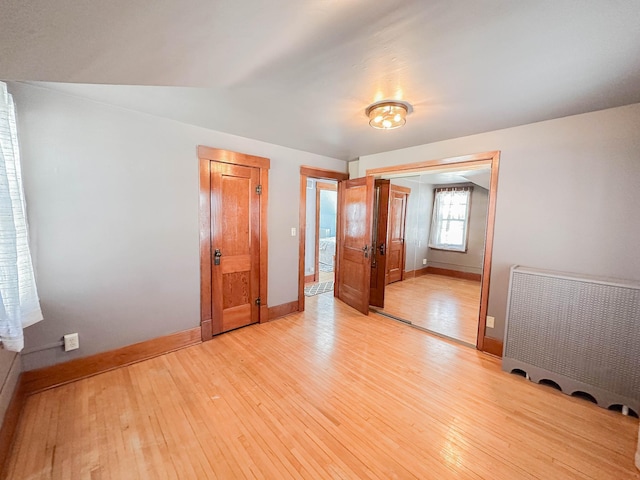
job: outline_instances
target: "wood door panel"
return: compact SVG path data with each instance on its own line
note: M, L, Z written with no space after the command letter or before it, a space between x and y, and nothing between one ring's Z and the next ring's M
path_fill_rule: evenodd
M387 257L388 263L390 264L390 268L389 269L390 273L398 270L400 265L401 257L400 251L396 250L392 250Z
M247 178L230 176L230 173L223 173L221 180L221 194L223 199L224 205L222 212L222 231L225 233L221 236L219 244L226 257L229 258L238 255L250 255L251 240L249 233L249 226L250 198L249 191L251 183L251 178ZM243 167L235 167L250 171L248 172L236 172L239 173L250 173L251 169ZM226 166L225 170L229 170L230 166Z
M391 230L392 239L402 238L404 233L402 228L403 224L404 196L399 198L396 192L392 192L391 215L391 225L390 232Z
M251 299L250 292L250 285L249 274L245 271L239 271L233 273L223 274L223 309L226 310L226 309L250 303Z
M221 259L221 266L223 275L226 274L239 271L249 271L251 267L251 255L238 255L230 257L223 256Z
M338 270L336 294L341 300L365 314L368 314L371 267L371 257L369 249L372 244L372 220L374 185L374 180L371 176L340 183L340 215L339 225L340 241L338 247Z
M366 185L353 187L346 190L344 202L345 202L344 229L345 234L344 239L344 246L350 249L357 249L362 250L364 244L364 240L367 233L365 223L362 219L366 214L367 206L363 199L366 198Z
M223 314L223 319L224 331L228 331L237 328L247 325L247 318L251 318L252 305L248 304L244 304L230 308L225 310Z
M260 263L259 222L260 206L259 197L255 190L259 182L259 168L212 162L211 171L211 205L212 251L220 250L220 265L212 265L212 333L216 334L256 322L259 318L259 310L255 302L259 295L259 275Z
M358 309L362 311L364 307L362 305L363 284L363 279L367 277L369 266L363 259L365 254L360 250L358 251L354 250L345 252L341 266L342 276L342 280L340 292L340 298L351 306L358 305ZM368 311L368 301L365 309Z

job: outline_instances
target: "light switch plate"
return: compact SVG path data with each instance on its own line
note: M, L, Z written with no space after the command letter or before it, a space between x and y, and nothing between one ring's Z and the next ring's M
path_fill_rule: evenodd
M489 328L494 328L495 321L495 317L491 316L487 316L486 319L486 326Z
M297 228L293 227L291 229L291 236L294 237L295 237L297 232L296 233L296 229Z

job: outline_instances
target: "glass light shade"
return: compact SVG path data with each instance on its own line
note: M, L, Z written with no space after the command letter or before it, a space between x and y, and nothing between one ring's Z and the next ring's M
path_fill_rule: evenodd
M406 117L408 110L407 106L405 104L397 102L380 102L369 106L366 111L366 113L369 118L369 123L373 128L380 129L394 129L403 126L406 122Z

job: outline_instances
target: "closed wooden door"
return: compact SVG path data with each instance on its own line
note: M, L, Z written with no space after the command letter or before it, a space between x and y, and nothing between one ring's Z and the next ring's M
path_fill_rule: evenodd
M371 272L372 226L373 210L374 182L373 177L367 177L341 182L339 188L340 207L339 224L338 269L336 294L338 298L366 315L369 309L370 278Z
M390 180L376 179L375 183L373 221L374 246L371 259L370 298L370 305L384 308L384 294L386 282L387 237L388 221L388 212Z
M212 289L211 293L212 309L212 335L258 322L259 318L260 274L260 200L258 187L260 178L260 169L252 167L216 162L211 162L211 261Z
M408 188L391 185L389 196L388 231L387 242L388 246L387 251L386 267L387 271L387 284L402 280L403 276L405 261L405 225L408 193Z

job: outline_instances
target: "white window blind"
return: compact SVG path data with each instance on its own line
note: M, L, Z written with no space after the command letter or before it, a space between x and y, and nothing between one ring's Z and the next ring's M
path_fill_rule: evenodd
M0 340L5 349L13 351L21 351L24 345L22 329L43 319L38 298L28 239L25 203L22 182L15 112L12 96L8 92L5 83L0 82Z
M465 252L467 248L467 244L468 220L472 187L451 187L449 188L441 188L435 189L434 207L433 209L429 245L429 247L438 249Z

